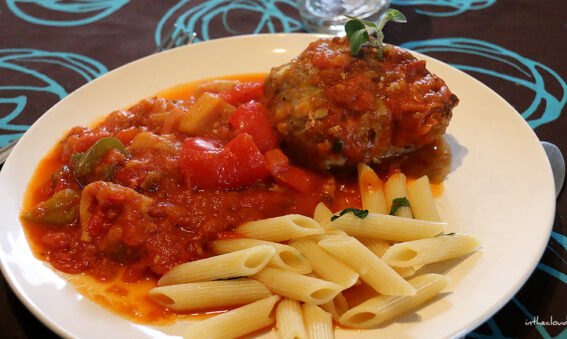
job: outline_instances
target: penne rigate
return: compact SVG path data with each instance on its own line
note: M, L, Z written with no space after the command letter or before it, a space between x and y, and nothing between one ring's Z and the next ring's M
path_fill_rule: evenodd
M381 258L382 258L384 254L390 247L390 242L382 239L363 237L357 237L357 239L367 247L371 251L376 255ZM397 273L404 278L414 275L415 271L413 267L409 266L407 267L392 267Z
M314 211L313 218L316 221L322 226L330 222L333 215L332 211L322 202L320 202L316 207Z
M447 277L437 274L423 274L408 281L415 289L418 292L412 296L389 296L381 295L370 299L350 309L340 317L339 322L344 325L354 328L365 329L376 327L386 321L394 318L423 304L437 295L442 290L446 287L449 281Z
M336 219L327 225L327 228L341 230L350 235L375 238L394 241L406 241L433 237L441 233L447 227L447 223L441 222L434 222L374 213L368 213L367 217L361 218L356 216L352 213L347 213Z
M266 267L261 271L249 278L257 280L268 288L273 293L281 296L306 302L317 305L325 303L335 298L337 294L343 290L343 286L328 281L270 267Z
M211 246L214 252L218 254L224 254L256 246L265 245L273 247L276 251L271 260L269 261L267 266L275 267L301 274L309 274L312 270L312 265L304 256L304 255L295 248L291 246L279 243L255 239L243 238L237 238L233 239L216 240Z
M348 302L344 295L341 292L332 300L324 304L321 304L320 307L331 314L333 319L336 321L338 321L341 315L345 313L349 308Z
M296 239L290 242L290 245L300 251L311 262L314 272L324 279L338 284L346 288L350 287L355 284L359 277L359 274L354 270L330 254L319 246L318 242L310 237L303 237L305 238Z
M401 267L408 267L428 264L460 257L470 253L482 246L478 239L469 235L445 235L430 239L423 239L395 244L390 247L383 256L383 260L390 265Z
M186 330L183 336L184 339L200 339L204 338L211 339L227 339L236 338L273 324L275 320L271 314L276 302L281 298L278 296L273 296L256 301L252 303L215 316L198 322L189 326Z
M387 295L411 295L415 294L415 289L395 271L356 239L352 237L343 238L335 237L319 241L319 245L327 251L338 258L351 267L360 274L360 278L378 292Z
M307 303L303 303L303 310L306 328L307 330L308 338L313 339L333 339L334 337L333 320L331 314L323 310L321 307Z
M161 277L158 282L158 286L170 285L175 284L222 279L252 275L264 268L274 255L276 251L272 246L262 245L234 252L194 261L178 265Z
M365 164L360 163L357 168L359 187L361 196L362 208L367 210L372 213L388 214L389 212L384 191L384 183L378 176L372 168Z
M289 240L295 238L317 234L320 234L324 232L322 228L314 219L304 216L296 214L291 214L278 217L248 222L237 227L235 232L245 237L250 238L276 242Z
M149 291L149 296L156 302L164 306L174 310L185 311L227 306L243 305L273 295L264 285L254 280L248 279L235 279L233 280L223 280L180 284L156 287Z
M406 176L402 173L393 173L388 179L385 184L384 188L386 200L388 208L388 214L392 213L392 208L394 204L395 199L407 198ZM396 216L408 218L412 218L412 211L410 207L406 206L400 206L395 213Z
M300 339L307 338L302 308L299 302L293 299L285 298L279 302L276 309L276 324L278 331L278 337L281 339Z
M437 221L438 223L441 219L436 208L429 180L427 176L423 176L416 180L408 182L407 187L407 197L409 201L414 218L422 220Z

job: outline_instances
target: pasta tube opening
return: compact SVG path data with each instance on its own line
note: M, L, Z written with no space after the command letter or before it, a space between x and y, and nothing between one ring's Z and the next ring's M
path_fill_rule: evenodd
M284 250L283 250L279 253L279 257L284 264L289 266L295 269L299 269L304 267L305 265L305 261L300 259L297 254L290 251Z
M257 252L253 253L244 260L243 266L252 270L260 269L264 267L267 263L267 261L271 258L267 257L265 252Z
M320 225L313 219L304 217L300 215L292 215L291 221L297 225L299 227L309 229L314 229L318 230L320 229Z
M323 300L332 299L337 295L337 291L334 287L333 289L329 288L323 288L316 290L310 294L310 297L317 300Z
M156 302L164 306L169 307L174 305L175 303L174 299L164 294L158 293L154 293L156 294L151 295L152 299Z
M395 252L390 252L393 254L389 256L389 260L396 261L408 261L414 259L418 254L418 252L412 249L408 248L402 248Z
M368 322L372 320L376 317L376 314L371 312L362 312L352 315L348 320L349 322L354 323L364 323Z

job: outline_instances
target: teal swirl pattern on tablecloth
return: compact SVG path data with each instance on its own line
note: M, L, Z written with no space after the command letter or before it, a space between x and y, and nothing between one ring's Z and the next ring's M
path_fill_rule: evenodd
M494 77L507 82L511 85L522 86L534 92L534 98L530 106L521 113L523 118L534 128L557 119L567 103L567 83L555 71L540 63L489 42L465 38L445 38L420 41L414 41L401 44L406 48L427 54L433 52L452 53L469 54L490 60L491 69L461 64L451 64L457 68L472 73L482 74ZM500 64L505 64L518 71L515 75L499 72ZM560 85L561 93L553 94L548 89L553 85ZM553 79L555 84L546 83L547 79Z
M203 2L197 5L193 5L191 0L182 0L172 7L160 21L155 33L155 38L156 46L159 46L163 35L168 33L167 30L164 34L164 26L170 27L174 24L168 22L173 21L176 26L175 30L182 30L198 33L199 39L206 40L210 40L210 25L212 20L220 17L226 31L231 35L248 34L256 34L262 32L277 33L276 24L281 25L281 31L286 32L292 32L299 31L303 28L301 22L284 14L278 5L286 5L295 8L297 4L292 0L211 0ZM258 22L254 23L254 28L250 31L238 31L231 27L229 20L231 14L239 10L245 10L255 12L260 14Z
M11 123L15 118L23 112L28 101L26 93L37 92L54 95L59 99L64 98L72 89L66 89L62 84L66 79L55 79L34 69L34 65L41 64L50 64L66 68L83 78L85 83L92 80L108 71L106 67L97 61L79 54L60 52L53 52L30 49L0 49L0 69L19 73L18 79L21 79L22 83L2 84L0 79L0 106L12 107L11 111L0 119L0 130L19 133L0 134L0 146L4 145L10 141L22 135L29 126ZM7 91L11 93L18 92L20 95L1 95Z
M469 10L477 10L486 8L494 4L497 0L392 0L392 5L403 6L417 6L424 5L438 9L436 10L431 10L415 9L416 13L425 15L442 17L443 16L452 16L460 14Z
M95 22L113 13L129 2L129 0L32 0L6 0L9 9L16 15L22 19L27 21L33 24L49 26L58 26L63 27L84 25ZM71 14L77 18L61 20L44 19L29 13L24 9L22 5L29 5L34 4L45 12L57 12Z

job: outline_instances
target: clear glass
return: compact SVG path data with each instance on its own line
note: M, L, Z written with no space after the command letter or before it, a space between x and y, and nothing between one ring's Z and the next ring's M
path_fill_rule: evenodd
M313 33L320 33L344 36L344 24L348 19L345 15L353 16L364 20L375 21L387 10L390 4L390 0L297 0L298 7L301 18L307 30Z

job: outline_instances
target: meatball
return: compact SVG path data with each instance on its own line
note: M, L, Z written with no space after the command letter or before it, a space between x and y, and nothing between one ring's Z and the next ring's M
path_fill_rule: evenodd
M283 147L290 156L300 163L324 170L336 167L349 167L361 163L378 163L387 158L413 151L433 142L444 133L452 115L452 109L458 104L458 99L447 87L443 80L428 71L425 66L425 61L418 60L404 49L389 45L381 51L371 47L363 47L358 57L352 56L347 38L319 39L311 43L305 51L288 63L272 69L265 82L266 104L270 111L270 120L284 140Z

